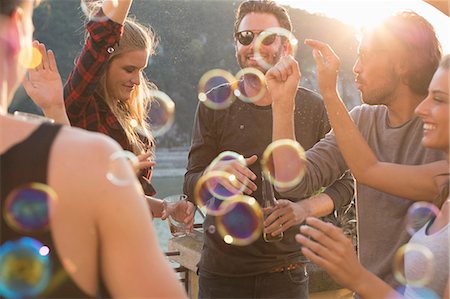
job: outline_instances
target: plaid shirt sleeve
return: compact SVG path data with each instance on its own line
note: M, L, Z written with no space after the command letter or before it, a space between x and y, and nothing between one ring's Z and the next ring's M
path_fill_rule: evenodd
M91 130L93 125L98 127L93 131L99 131L103 133L107 133L101 127L100 115L99 111L102 105L98 105L95 101L94 93L99 80L106 68L109 57L114 50L113 46L119 42L123 31L123 26L113 21L106 19L107 20L97 22L93 21L88 22L86 27L89 34L84 47L76 62L76 64L67 81L64 88L64 94L66 110L71 124L80 127Z

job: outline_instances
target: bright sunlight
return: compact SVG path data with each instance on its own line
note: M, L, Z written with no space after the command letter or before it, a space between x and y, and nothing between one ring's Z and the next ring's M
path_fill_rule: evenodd
M337 19L356 28L365 27L372 27L386 17L396 12L406 10L413 10L427 19L434 27L443 48L444 53L450 53L450 18L429 4L421 0L378 0L380 1L369 0L277 0L280 4L290 6L296 8L303 9L311 13L316 13Z

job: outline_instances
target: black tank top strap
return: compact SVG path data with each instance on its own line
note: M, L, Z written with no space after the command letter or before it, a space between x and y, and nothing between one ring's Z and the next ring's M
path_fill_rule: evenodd
M2 199L6 197L13 187L32 182L47 184L47 174L50 151L53 142L62 126L44 123L40 126L21 142L12 146L5 153L0 156L1 186L1 191ZM29 155L31 151L33 154Z

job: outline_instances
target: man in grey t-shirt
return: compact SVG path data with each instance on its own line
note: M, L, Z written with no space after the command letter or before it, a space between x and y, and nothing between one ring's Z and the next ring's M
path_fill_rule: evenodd
M421 164L444 159L443 153L425 148L421 145L422 133L422 122L414 114L414 110L427 94L427 89L433 74L438 66L441 55L441 49L432 26L422 17L412 12L403 12L389 18L372 31L365 32L361 41L357 60L354 66L357 86L361 93L362 99L366 104L352 109L351 115L357 126L380 161L410 165ZM358 226L358 253L362 265L395 288L400 284L395 280L392 270L393 257L400 246L406 243L410 237L405 230L406 213L412 201L373 189L366 185L356 183L357 197L356 201ZM331 131L328 135L307 152L307 174L301 183L292 190L279 190L285 197L311 193L322 186L330 185L344 173L348 168L339 150L334 136ZM318 201L303 201L296 203L300 206L306 206L301 214L296 215L298 221L310 216L308 211L329 209L331 200L325 197ZM287 222L292 216L286 214L276 221ZM292 125L288 123L282 130L288 133ZM286 100L285 106L293 105Z

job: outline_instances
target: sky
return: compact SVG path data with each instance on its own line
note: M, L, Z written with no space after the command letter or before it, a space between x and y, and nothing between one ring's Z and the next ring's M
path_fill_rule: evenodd
M407 10L413 10L428 20L434 27L441 43L445 54L450 54L450 18L432 6L421 0L380 0L376 1L372 0L283 0L277 0L280 4L290 6L290 7L303 9L311 13L317 13L337 19L345 23L355 27L366 26L372 26L381 19L398 11Z

